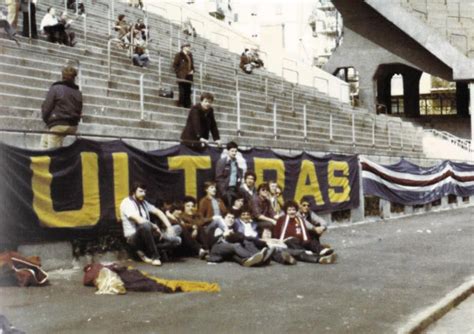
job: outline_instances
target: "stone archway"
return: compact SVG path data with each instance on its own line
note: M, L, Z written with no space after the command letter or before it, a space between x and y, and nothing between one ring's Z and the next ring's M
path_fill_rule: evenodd
M383 64L379 65L373 76L373 80L376 86L376 99L378 104L384 105L388 113L390 113L392 105L391 86L391 79L396 74L402 75L403 79L403 96L404 114L408 117L416 117L420 115L419 104L419 84L422 73L422 71L400 63L393 63L391 64Z

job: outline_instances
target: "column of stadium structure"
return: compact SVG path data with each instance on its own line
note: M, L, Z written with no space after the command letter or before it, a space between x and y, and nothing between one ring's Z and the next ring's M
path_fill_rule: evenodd
M470 82L468 86L469 88L469 109L470 113L471 129L471 160L474 160L474 82Z
M359 205L357 208L351 209L351 222L356 222L363 221L365 217L365 201L363 187L362 172L362 168L359 160L358 164L359 172Z

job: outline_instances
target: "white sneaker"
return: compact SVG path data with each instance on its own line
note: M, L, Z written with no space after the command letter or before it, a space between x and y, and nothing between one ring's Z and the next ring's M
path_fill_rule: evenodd
M330 254L332 255L328 255L326 256L320 257L319 262L321 264L330 264L335 263L336 259L337 259L337 255L334 253Z
M139 250L136 252L139 257L143 262L148 264L152 264L153 260L145 255L143 251Z
M330 255L334 252L333 249L329 248L325 248L321 250L319 255L321 256L325 256Z
M160 260L160 259L157 258L152 260L151 264L155 266L161 266L162 264Z

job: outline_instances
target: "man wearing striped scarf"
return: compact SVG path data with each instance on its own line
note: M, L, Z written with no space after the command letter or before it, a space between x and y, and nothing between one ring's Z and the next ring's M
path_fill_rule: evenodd
M286 214L278 219L273 232L274 237L279 239L285 242L289 249L302 251L299 253L292 254L297 260L315 263L327 264L335 262L336 256L332 249L324 248L317 239L311 237L302 218L297 215L299 205L294 201L290 200L285 203L283 209Z

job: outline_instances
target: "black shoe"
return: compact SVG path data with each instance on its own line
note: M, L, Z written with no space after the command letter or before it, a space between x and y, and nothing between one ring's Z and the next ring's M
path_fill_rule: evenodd
M283 264L288 265L295 265L297 262L295 258L289 253L286 251L281 251L281 257L283 261Z

